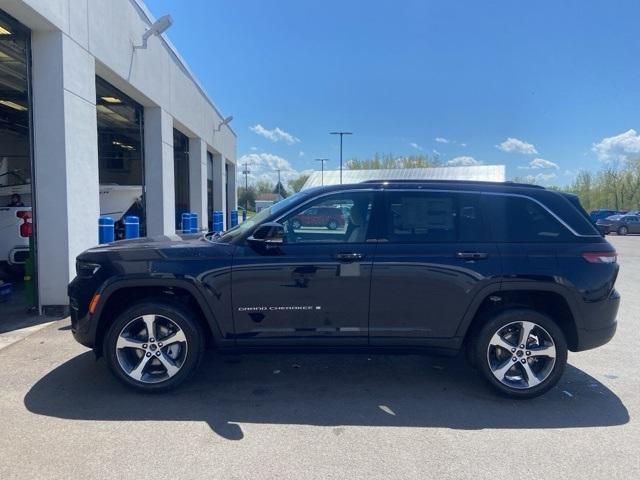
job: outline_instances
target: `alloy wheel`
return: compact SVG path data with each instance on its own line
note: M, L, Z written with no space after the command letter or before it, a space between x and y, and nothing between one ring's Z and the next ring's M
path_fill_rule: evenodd
M525 321L519 321L510 323L499 328L491 338L487 350L487 359L491 372L498 381L511 388L523 390L535 387L545 381L553 371L556 361L556 347L553 339L543 327L533 322Z
M121 368L131 379L144 383L157 383L168 380L179 372L186 360L188 347L186 336L176 322L163 315L146 314L132 319L122 329L118 336L116 344L116 357Z

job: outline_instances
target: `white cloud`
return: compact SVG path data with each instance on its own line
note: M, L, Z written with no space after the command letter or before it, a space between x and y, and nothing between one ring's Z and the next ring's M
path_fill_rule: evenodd
M640 136L633 128L616 136L604 138L598 143L593 144L592 150L597 154L599 160L605 162L618 161L625 161L631 157L640 157Z
M505 141L495 147L505 152L511 153L534 154L538 153L536 149L533 144L528 143L522 140L516 138L509 137Z
M300 139L285 131L277 127L270 130L265 128L260 124L250 127L250 130L255 133L274 142L283 141L289 145L292 145L300 142Z
M447 144L451 142L449 139L442 137L436 137L435 140L438 143Z
M247 163L250 173L248 177L250 184L260 180L268 180L276 185L278 179L278 174L277 170L280 169L280 176L283 184L286 185L288 181L295 179L300 175L308 171L301 172L295 169L288 160L275 154L265 153L250 153L238 158L239 174L244 168L243 164Z
M535 158L526 166L521 166L517 168L526 170L533 169L559 169L559 167L556 163L540 158Z
M483 163L470 156L460 156L452 159L447 162L447 165L452 166L471 166L480 165Z
M466 147L468 145L465 143L460 143L461 148L462 147Z
M409 143L409 145L415 149L421 151L423 150L423 147L418 144L414 142Z
M258 148L254 146L250 147L250 150L256 152L254 151L258 151Z
M298 154L299 157L303 157L305 156L305 152L301 150L300 150Z

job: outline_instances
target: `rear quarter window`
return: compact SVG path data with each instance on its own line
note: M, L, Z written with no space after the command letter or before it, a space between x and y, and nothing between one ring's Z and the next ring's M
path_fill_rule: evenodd
M485 195L485 201L492 233L495 241L503 243L547 243L566 242L574 240L575 236L540 204L528 198L508 195Z

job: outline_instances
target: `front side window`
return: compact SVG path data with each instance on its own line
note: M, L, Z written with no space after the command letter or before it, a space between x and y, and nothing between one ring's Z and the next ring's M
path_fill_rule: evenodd
M489 206L489 218L494 237L497 242L512 243L525 243L530 242L547 243L568 241L572 239L572 233L541 205L528 198L505 195L486 195L486 200Z
M286 243L360 243L372 237L369 234L373 201L373 194L369 192L353 192L321 197L312 201L284 218L282 222L285 229Z

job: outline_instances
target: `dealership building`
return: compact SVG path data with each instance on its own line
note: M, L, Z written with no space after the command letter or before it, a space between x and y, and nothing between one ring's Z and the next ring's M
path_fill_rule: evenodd
M157 30L162 30L141 0L0 0L0 210L17 192L23 205L32 209L34 239L37 302L40 307L56 311L67 305L66 286L75 274L75 255L98 244L98 218L108 214L116 220L133 213L140 218L142 232L149 236L175 234L183 212L197 212L201 229L209 229L213 210L225 211L225 223L229 221L229 212L236 208L236 136L229 124L231 118L221 114L170 41Z

